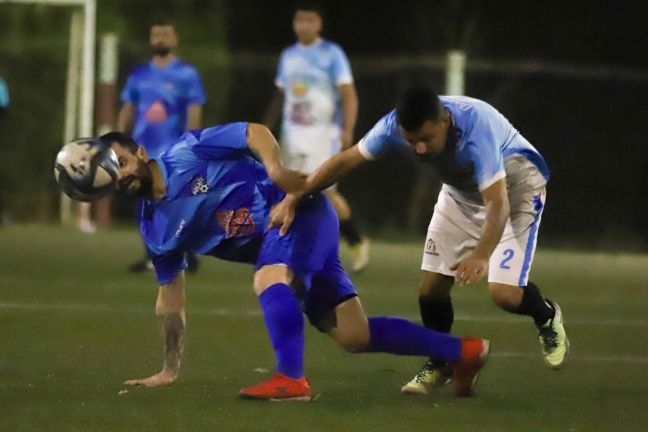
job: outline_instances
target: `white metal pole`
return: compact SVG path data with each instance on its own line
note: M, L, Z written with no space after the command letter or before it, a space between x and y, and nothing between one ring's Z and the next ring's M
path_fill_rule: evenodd
M80 98L80 113L79 136L88 137L93 135L94 103L95 50L96 14L96 0L87 0L83 8L84 18L83 45L82 70L82 76ZM91 207L89 203L79 203L79 227L85 232L94 232L94 227L91 220Z
M80 116L79 135L87 137L93 135L94 99L95 56L96 9L96 0L87 0L84 7L84 22L83 45L82 74L80 101L80 105L81 109Z
M75 9L71 15L70 24L70 33L68 53L68 66L66 86L65 119L63 138L64 144L70 141L75 137L78 126L78 102L81 54L81 43L83 28L83 12L79 9ZM72 217L71 211L72 205L72 200L66 195L61 192L59 213L61 223L66 224L70 224Z
M463 95L465 92L465 80L466 58L465 52L460 50L452 50L447 53L446 76L446 88L445 93L448 95Z

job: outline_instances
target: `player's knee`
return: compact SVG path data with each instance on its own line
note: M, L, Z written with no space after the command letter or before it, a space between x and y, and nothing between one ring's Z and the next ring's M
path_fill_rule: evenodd
M279 283L290 285L292 281L292 273L288 267L281 265L267 265L256 271L254 275L253 286L256 295L259 296L268 288Z

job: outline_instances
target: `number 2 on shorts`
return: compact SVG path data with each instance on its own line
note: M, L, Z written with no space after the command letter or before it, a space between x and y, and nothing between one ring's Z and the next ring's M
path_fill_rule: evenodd
M510 269L510 267L507 263L513 258L514 254L515 253L513 249L507 249L503 251L504 259L501 261L500 266L501 269Z

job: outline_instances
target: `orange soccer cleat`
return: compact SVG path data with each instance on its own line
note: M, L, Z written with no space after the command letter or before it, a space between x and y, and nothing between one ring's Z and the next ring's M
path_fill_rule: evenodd
M277 401L311 401L311 389L310 384L305 377L294 379L286 376L280 373L276 373L271 378L258 384L251 386L242 388L239 394L241 398L246 399Z
M472 395L478 376L479 372L486 362L490 351L490 341L485 339L462 338L462 347L461 360L453 366L453 373L455 384L455 395L462 397L466 397Z

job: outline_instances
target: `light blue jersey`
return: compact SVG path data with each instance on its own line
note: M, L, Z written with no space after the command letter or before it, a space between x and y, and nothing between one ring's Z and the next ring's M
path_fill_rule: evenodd
M342 124L342 116L338 86L353 83L353 78L348 59L340 46L332 42L321 39L308 46L296 43L283 50L280 59L275 84L284 90L283 127L284 134L291 127Z
M0 108L4 108L5 109L9 107L10 102L10 98L8 88L5 81L1 78L0 79Z
M460 96L438 96L444 107L451 114L452 124L448 131L448 140L442 154L434 156L427 155L422 158L435 165L438 169L443 182L462 193L474 196L499 180L513 173L508 173L506 161L510 157L521 156L535 166L546 182L549 178L549 172L546 162L538 152L511 124L503 115L486 102L472 98ZM373 159L392 149L407 148L407 143L401 136L394 109L377 122L359 143L359 150L366 159Z
M193 66L176 58L165 67L159 67L151 62L137 67L132 71L121 94L121 101L131 103L136 107L135 120L132 135L136 142L146 148L150 157L154 157L165 151L173 144L186 129L188 106L194 104L205 104L206 98L198 73Z
M158 201L144 200L139 217L141 235L151 252L159 283L168 283L184 267L183 260L185 252L208 254L235 261L254 262L250 257L239 255L247 253L243 246L261 235L268 225L270 208L284 196L280 189L271 183L262 164L254 158L247 144L247 123L231 123L202 130L187 132L166 152L154 159L160 168L166 184L166 196Z

